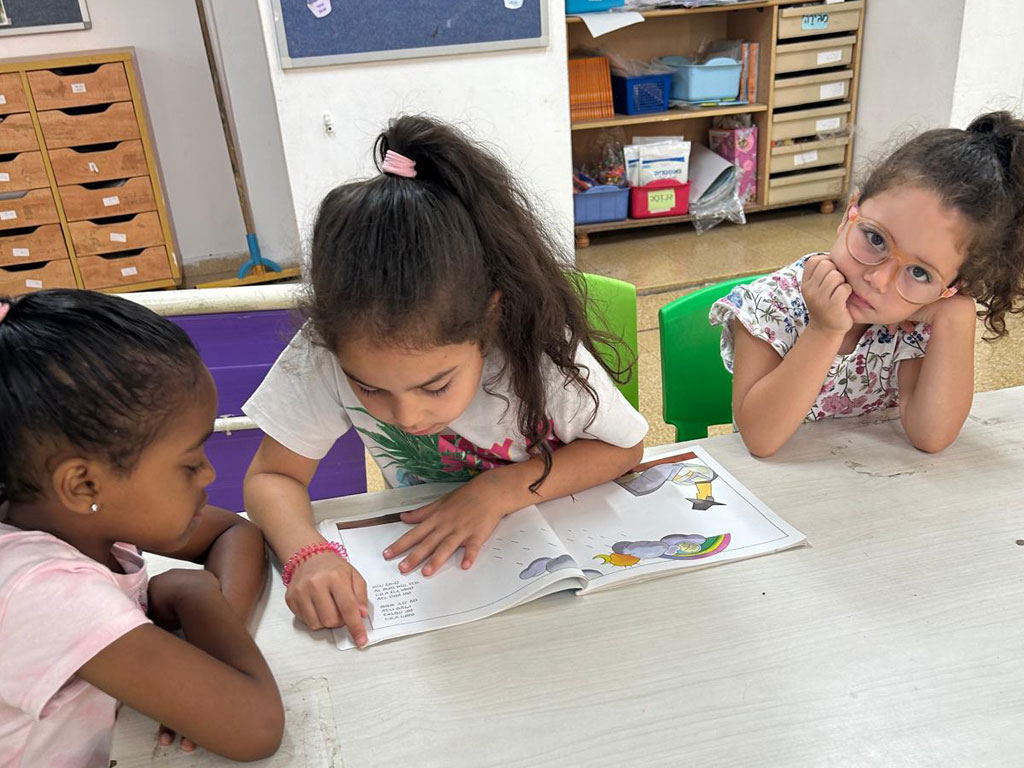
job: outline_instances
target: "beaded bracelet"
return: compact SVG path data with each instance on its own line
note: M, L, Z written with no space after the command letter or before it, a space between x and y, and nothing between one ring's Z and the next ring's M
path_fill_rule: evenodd
M336 542L322 541L317 543L304 546L292 555L283 566L282 575L283 582L286 587L290 584L295 569L302 563L318 553L332 551L347 561L350 560L345 546Z

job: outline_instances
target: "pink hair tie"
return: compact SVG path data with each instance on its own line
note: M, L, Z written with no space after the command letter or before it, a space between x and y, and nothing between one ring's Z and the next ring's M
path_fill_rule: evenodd
M0 306L0 323L2 323L5 318L10 310L12 304L6 303L2 303Z
M383 172L398 176L409 178L414 178L416 175L416 162L392 150L387 150L384 157L381 168Z

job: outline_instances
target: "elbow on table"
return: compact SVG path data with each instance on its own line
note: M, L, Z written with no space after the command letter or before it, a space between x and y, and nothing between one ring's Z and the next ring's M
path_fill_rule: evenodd
M909 441L917 449L927 453L939 453L952 444L958 433L951 435L938 435L934 434L918 435L908 434Z
M241 762L250 762L267 758L275 754L280 747L283 737L285 717L282 704L278 696L274 702L267 702L262 706L246 712L246 719L248 724L237 745L233 745L221 752L222 756Z

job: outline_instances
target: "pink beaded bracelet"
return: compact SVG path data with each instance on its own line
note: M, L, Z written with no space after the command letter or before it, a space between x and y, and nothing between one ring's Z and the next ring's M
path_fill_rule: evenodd
M283 566L282 579L285 586L290 584L294 571L300 564L318 553L332 551L347 561L350 560L345 546L336 542L322 541L317 543L304 546L292 555Z

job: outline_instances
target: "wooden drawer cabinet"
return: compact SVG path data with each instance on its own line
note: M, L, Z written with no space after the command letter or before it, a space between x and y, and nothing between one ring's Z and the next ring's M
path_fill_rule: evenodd
M51 261L44 264L25 267L0 267L0 294L13 295L53 288L76 288L76 283L73 271L69 259Z
M62 186L58 188L66 216L69 222L85 219L93 219L154 210L156 206L151 183L148 176L123 180L117 183L101 182L102 186L95 187L83 185Z
M0 73L0 115L28 111L28 104L19 73Z
M856 42L856 35L848 35L842 37L807 40L779 45L776 50L775 68L776 74L804 71L851 65L854 46Z
M36 70L28 73L30 87L37 111L132 100L123 63L117 62L99 65L89 65L51 70Z
M16 197L10 197L0 198L0 230L29 227L46 224L59 222L59 218L51 191L47 189L37 189L22 193Z
M845 136L835 138L780 145L772 148L771 152L770 173L776 173L803 170L817 167L842 164L845 160L846 150L850 138Z
M69 224L75 250L78 255L99 254L150 247L164 244L158 214L153 211L122 218L127 220L112 222L76 221Z
M123 254L84 256L77 259L85 287L91 289L105 289L170 278L170 271L166 250L161 246Z
M35 151L8 155L0 155L0 193L50 187L41 152Z
M773 115L772 136L774 140L783 140L841 131L846 128L851 110L851 105L847 103L830 106L776 113Z
M850 70L843 70L836 72L826 72L809 75L778 78L774 81L775 97L775 106L782 107L805 105L846 99L849 94L849 87L854 73Z
M92 147L54 149L48 153L58 185L77 184L146 175L148 171L143 144L140 140L129 140L114 144L93 145Z
M842 167L825 170L770 178L769 182L768 201L769 205L827 198L831 196L837 196L842 193L846 172Z
M63 286L118 291L174 287L181 279L153 145L149 133L132 50L115 50L62 56L0 61L0 291L15 294L47 287Z
M798 5L794 7L780 8L778 12L778 39L814 36L859 30L864 0L849 0L841 3L824 3L816 5Z
M38 112L39 118L45 142L49 149L64 147L85 145L139 138L139 128L132 102L119 102L114 104Z
M39 150L31 115L27 113L17 113L4 116L0 114L0 155L5 154Z
M66 259L68 254L62 229L59 224L49 224L40 226L9 230L0 230L0 266Z

